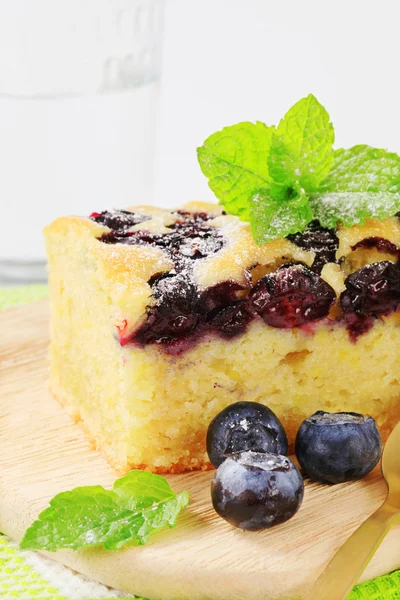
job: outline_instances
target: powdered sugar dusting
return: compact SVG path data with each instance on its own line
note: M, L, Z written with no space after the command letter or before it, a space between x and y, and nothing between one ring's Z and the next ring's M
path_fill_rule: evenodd
M313 207L315 215L322 224L327 227L336 227L338 219L346 226L350 227L354 224L365 224L366 218L373 217L383 219L389 215L393 215L400 210L400 193L372 192L334 192L336 193L314 194L311 199L311 203Z
M233 459L240 464L257 468L259 468L265 471L286 470L290 469L290 460L285 456L272 453L266 453L247 451L237 455L233 455Z

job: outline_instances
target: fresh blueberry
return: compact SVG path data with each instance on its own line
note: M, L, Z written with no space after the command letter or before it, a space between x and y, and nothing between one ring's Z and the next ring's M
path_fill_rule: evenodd
M271 527L288 520L297 512L302 503L304 491L304 483L300 472L290 459L285 456L269 453L247 451L231 455L218 467L211 485L211 495L214 508L219 515L231 524L242 529L254 531Z
M210 460L215 467L219 466L229 454L250 450L257 452L268 452L278 454L286 454L288 447L286 434L278 418L269 408L259 403L242 401L232 404L221 411L210 423L207 434L207 450Z
M354 412L344 413L346 412L331 413L323 411L318 411L302 423L298 432L295 445L297 459L306 474L311 478L319 482L338 483L362 478L374 468L380 459L382 447L381 438L374 419Z
M327 316L331 306L337 297L333 288L318 275L303 265L290 265L282 267L274 273L266 275L258 281L251 291L249 296L252 309L261 316L265 323L273 327L282 328L290 328L297 327Z

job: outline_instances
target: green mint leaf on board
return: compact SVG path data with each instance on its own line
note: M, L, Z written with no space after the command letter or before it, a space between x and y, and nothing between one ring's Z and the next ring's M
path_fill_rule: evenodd
M108 550L118 550L128 544L145 544L153 531L166 527L174 527L180 511L188 505L189 497L187 491L175 494L165 479L161 476L146 472L134 470L115 482L112 490L106 490L100 486L79 487L56 495L50 502L49 507L44 510L27 530L20 544L20 549L55 551L62 548L78 550L94 546L102 546Z
M269 174L275 182L283 184L297 183L308 193L317 189L321 181L325 178L333 164L333 156L334 130L328 113L311 93L310 95L296 103L284 116L272 138L268 161Z
M249 198L255 190L265 186L269 183L270 179L267 162L273 128L259 122L243 122L223 129L211 135L197 151L198 158L202 172L209 180L209 186L224 207L227 212L240 217L244 220L248 220L250 216Z
M397 154L365 145L358 145L348 149L340 149L334 152L334 163L332 169L319 187L318 191L313 194L310 201L316 218L326 227L335 227L339 221L348 227L354 224L363 224L367 218L374 217L382 219L392 216L400 210L400 158Z
M252 234L257 244L261 245L272 240L303 230L308 223L312 220L313 214L307 197L303 189L299 187L296 188L292 187L286 188L272 185L269 189L265 188L257 191L252 197L250 201L251 211L251 216L250 220L251 224Z

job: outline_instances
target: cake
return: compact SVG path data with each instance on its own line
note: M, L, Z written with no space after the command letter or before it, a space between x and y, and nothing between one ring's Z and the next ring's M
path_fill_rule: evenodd
M49 268L51 308L51 391L76 421L81 421L90 439L119 473L136 467L166 474L210 467L205 445L206 430L213 417L227 405L244 399L269 405L283 423L292 444L300 423L317 410L354 411L373 416L385 438L400 416L400 316L396 310L400 302L400 220L396 215L385 220L369 219L365 224L326 230L314 221L303 232L257 246L247 223L224 213L217 205L194 202L174 211L145 206L94 213L89 217L60 217L45 229Z

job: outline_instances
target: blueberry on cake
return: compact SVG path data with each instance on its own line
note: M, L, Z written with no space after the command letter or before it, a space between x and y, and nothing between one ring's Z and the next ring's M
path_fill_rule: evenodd
M328 230L313 222L303 233L275 240L260 246L254 242L249 225L234 216L224 215L217 205L193 203L172 211L143 206L121 211L94 213L90 218L66 217L55 220L46 230L51 296L51 390L77 421L81 419L88 434L119 472L141 467L160 473L209 468L205 444L206 428L213 417L226 406L241 399L267 404L280 418L292 443L300 422L318 409L333 411L351 410L366 413L374 417L386 436L400 412L400 329L397 308L400 303L400 268L397 255L400 244L400 220L396 217L381 221L370 219L366 225Z
M209 468L205 439L209 422L225 407L241 400L265 404L280 418L292 445L301 421L318 410L355 412L373 416L385 438L400 418L400 217L400 157L393 153L363 145L333 150L334 134L329 115L312 94L292 107L276 127L246 122L228 127L210 136L198 150L199 163L221 205L192 203L175 210L144 206L93 213L90 217L61 217L45 229L51 293L51 390L76 420L81 420L89 436L119 472L141 467L158 473Z

